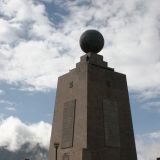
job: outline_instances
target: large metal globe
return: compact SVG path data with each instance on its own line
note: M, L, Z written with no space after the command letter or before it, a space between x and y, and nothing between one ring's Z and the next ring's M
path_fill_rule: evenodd
M80 40L80 46L82 50L86 53L96 53L100 52L104 45L104 39L102 35L99 31L95 30L88 30L86 31L81 35Z

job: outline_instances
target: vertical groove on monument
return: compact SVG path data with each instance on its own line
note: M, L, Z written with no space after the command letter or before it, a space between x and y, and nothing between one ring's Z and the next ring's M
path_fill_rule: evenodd
M55 160L55 151L54 144L55 142L60 144L58 151L58 160L137 160L133 129L131 115L126 77L124 74L118 73L108 66L107 62L103 62L103 56L96 54L102 49L104 44L104 40L101 34L94 30L89 30L82 35L80 42L82 50L88 54L82 56L80 62L76 64L76 68L72 70L68 73L58 78L58 81L55 106L53 124L49 152L49 160Z

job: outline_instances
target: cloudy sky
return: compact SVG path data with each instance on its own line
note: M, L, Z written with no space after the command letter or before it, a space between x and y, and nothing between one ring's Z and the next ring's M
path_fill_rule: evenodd
M108 62L109 66L115 68L116 71L121 72L127 75L130 98L136 141L138 156L138 160L155 160L160 154L160 58L160 0L77 0L0 0L0 146L4 146L11 151L16 151L24 144L29 141L33 146L37 143L48 149L51 129L52 116L56 90L57 77L65 73L74 68L80 57L84 54L79 47L79 38L82 32L88 29L97 29L103 34L105 41L104 49L99 53L104 56L104 60Z

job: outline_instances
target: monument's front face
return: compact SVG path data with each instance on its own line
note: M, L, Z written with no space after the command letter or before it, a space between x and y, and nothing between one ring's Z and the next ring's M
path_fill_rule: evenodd
M49 152L49 160L56 160L56 151L53 144L56 142L60 143L57 153L58 154L57 159L60 160L137 160L134 138L129 101L128 92L126 80L126 76L116 72L111 68L108 67L106 62L103 61L103 57L97 54L89 53L81 57L81 61L77 64L75 69L64 75L58 78L58 82L54 115L51 138Z

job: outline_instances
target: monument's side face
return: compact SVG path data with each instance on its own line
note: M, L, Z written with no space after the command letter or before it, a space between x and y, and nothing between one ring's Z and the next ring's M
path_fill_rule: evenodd
M93 64L88 64L88 75L87 88L88 92L87 105L87 148L84 153L85 158L85 153L90 156L90 160L137 160L134 136L130 109L128 91L126 79L125 75L115 72L111 69L106 67L106 68L102 67L100 62Z
M79 64L76 68L72 70L68 73L60 77L59 76L58 82L57 89L55 106L54 113L51 138L49 152L49 160L55 160L55 153L54 142L58 142L60 145L58 149L58 160L82 160L83 147L84 148L86 148L87 144L87 65L88 64L84 63L83 64Z

